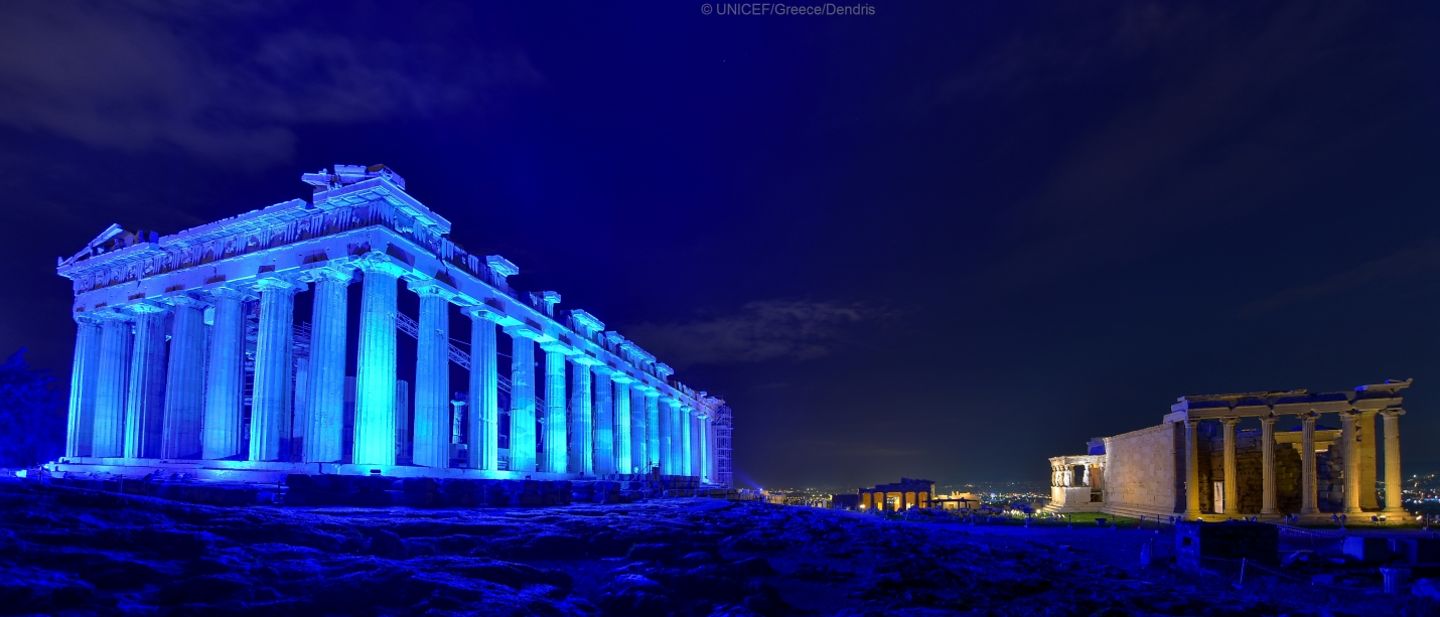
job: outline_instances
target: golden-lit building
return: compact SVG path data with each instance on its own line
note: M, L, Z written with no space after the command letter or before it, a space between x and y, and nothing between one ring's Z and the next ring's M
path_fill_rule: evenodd
M860 497L860 510L865 511L896 512L916 508L932 508L932 497L934 493L934 481L918 479L901 478L900 482L879 485L869 488L862 488L858 490Z

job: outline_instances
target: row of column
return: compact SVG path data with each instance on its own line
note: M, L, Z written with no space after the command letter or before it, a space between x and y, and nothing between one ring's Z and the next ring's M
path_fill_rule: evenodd
M138 304L123 312L78 316L66 456L223 459L241 456L244 337L243 303L248 292L259 295L260 313L254 369L248 461L283 461L282 435L303 434L303 462L339 462L342 457L346 368L347 290L353 267L323 267L306 273L314 288L310 354L303 392L292 392L294 296L306 283L282 278L259 279L250 291L220 290L207 297L214 307L214 328L204 328L204 303L184 295L165 301L171 305ZM511 366L509 470L601 474L660 469L664 474L712 476L713 434L709 421L659 390L554 341L543 342L545 378L544 436L536 435L535 346L541 334L525 326L510 326ZM360 465L396 464L396 324L398 281L407 270L384 259L363 259L354 266L364 272L359 322L352 463ZM413 435L413 464L446 468L450 458L449 305L457 296L435 281L412 281L409 286L420 298ZM472 321L468 468L499 470L499 393L497 331L503 316L484 305L461 309ZM174 313L167 365L165 311ZM545 459L535 460L541 437ZM572 380L567 398L567 363Z
M1363 513L1361 498L1362 487L1357 424L1361 419L1369 420L1373 432L1373 411L1349 411L1340 413L1344 487L1344 511L1351 515ZM1382 511L1389 514L1403 514L1402 484L1398 419L1404 412L1401 408L1379 410L1383 422L1385 499ZM1319 513L1317 502L1318 484L1315 433L1319 413L1309 412L1299 415L1301 422L1300 458L1301 462L1300 515ZM1278 515L1276 493L1275 415L1261 417L1262 477L1262 515ZM1240 418L1221 418L1222 432L1223 497L1227 513L1234 513L1238 505L1238 481L1235 430ZM1198 429L1200 420L1190 419L1185 421L1186 431L1186 516L1195 517L1201 515L1198 454Z

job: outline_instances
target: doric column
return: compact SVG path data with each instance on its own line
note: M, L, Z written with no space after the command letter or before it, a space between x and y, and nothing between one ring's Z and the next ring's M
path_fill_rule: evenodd
M1358 413L1351 411L1344 411L1339 414L1342 427L1342 441L1344 445L1342 451L1344 470L1344 509L1348 516L1363 513L1360 504L1359 447L1357 436L1357 427Z
M684 462L683 431L682 424L685 418L684 403L678 400L671 410L668 453L671 459L671 475L684 475Z
M112 312L102 315L100 349L97 365L95 414L91 453L92 457L123 457L125 410L127 395L130 350L133 343L131 325L122 314Z
M1384 512L1388 515L1404 515L1403 502L1403 480L1401 472L1401 459L1398 420L1405 410L1398 408L1391 408L1380 412L1383 419L1384 439L1384 458L1385 462L1384 473L1385 491Z
M1312 411L1299 415L1302 422L1301 458L1302 462L1301 504L1301 514L1313 514L1317 512L1317 486L1315 440L1315 427L1318 414Z
M651 469L659 466L662 456L660 449L659 390L653 387L648 387L643 391L646 423L647 457L644 470L649 473Z
M571 418L569 437L569 471L589 476L595 474L594 420L591 366L598 363L596 359L583 355L577 355L573 357L571 398L570 402Z
M1277 513L1276 502L1275 455L1274 427L1277 419L1274 415L1267 415L1260 418L1262 426L1262 501L1261 515L1273 515Z
M202 427L202 457L210 460L231 458L241 454L244 354L245 337L244 328L244 294L238 290L220 289L211 294L214 309L205 392L205 409Z
M65 457L89 456L92 450L95 419L96 389L100 352L101 328L99 319L87 314L73 314L77 327L76 341L73 358L68 412Z
M1223 448L1223 476L1224 513L1228 515L1233 514L1239 514L1238 499L1238 483L1236 459L1235 428L1239 418L1222 418Z
M291 377L291 353L293 345L293 328L294 296L299 287L296 283L278 278L258 279L256 286L260 296L260 312L254 366L250 429L249 461L283 461L282 438L291 409L290 400L286 395Z
M629 474L634 472L634 468L632 444L632 423L630 409L630 385L636 380L623 373L617 372L611 377L614 388L615 430L615 455L617 471L623 474Z
M130 307L135 314L135 338L131 353L131 365L126 404L124 457L129 458L152 458L159 455L159 444L162 431L166 359L165 311L162 307L145 302Z
M496 321L500 315L489 307L483 305L467 308L464 312L471 320L471 365L469 379L470 414L468 459L470 468L492 471L498 470L499 419L498 396L498 367Z
M687 476L693 476L693 440L692 430L694 409L686 406L681 417L680 431L682 451L681 452L681 466L680 475Z
M568 469L567 408L566 391L566 356L574 352L567 347L557 342L548 342L540 345L545 354L545 433L544 437L545 455L542 471L553 473L566 473Z
M614 370L604 364L593 366L595 399L594 416L594 466L596 475L613 474L617 472L615 453L613 394L613 388L611 380Z
M512 340L511 401L509 449L511 471L530 472L536 471L536 455L537 447L536 420L534 339L540 334L522 325L506 329Z
M416 384L413 433L413 465L437 468L448 467L450 447L450 395L448 357L449 343L449 304L455 294L435 280L411 282L410 288L419 296L420 302L417 342Z
M1186 481L1185 485L1186 507L1185 517L1193 519L1200 517L1200 505L1198 451L1198 427L1199 421L1194 419L1186 419L1185 424L1186 433L1185 458Z
M353 277L353 269L347 266L331 266L312 271L314 286L311 328L310 357L307 379L307 424L303 446L302 460L306 462L339 462L343 456L344 403L347 355L348 286Z
M166 299L173 307L173 321L165 393L161 453L161 458L198 459L202 453L202 438L201 431L205 402L204 395L205 331L203 303L184 295Z
M697 413L691 415L691 448L693 461L692 466L692 475L698 477L702 476L703 470L702 462L703 460L703 451L701 445L701 419L699 414Z
M354 430L352 462L357 465L394 465L396 460L397 419L396 414L397 384L396 325L398 277L407 270L383 256L371 253L357 263L363 274L358 332Z
M659 451L658 452L662 475L675 475L675 460L671 453L672 437L674 430L673 422L674 418L672 412L679 401L668 395L664 400L664 408L659 411L658 424Z
M642 390L647 387L643 382L638 382L630 388L631 431L632 453L631 457L632 465L641 472L648 473L649 468L648 428L646 410L644 404L644 395Z

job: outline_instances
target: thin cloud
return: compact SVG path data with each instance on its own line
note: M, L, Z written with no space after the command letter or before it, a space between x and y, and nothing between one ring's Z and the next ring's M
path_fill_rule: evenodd
M663 323L643 323L626 329L627 333L640 344L679 367L707 364L714 365L750 363L781 360L792 361L811 360L829 355L838 349L857 325L887 317L887 312L863 304L790 300L766 300L747 303L734 313L704 315L692 320Z
M419 116L477 105L497 86L539 84L541 76L522 53L449 48L436 43L401 43L377 37L306 31L290 25L260 30L253 36L236 35L254 30L253 12L217 5L191 6L169 13L135 3L40 2L9 6L0 25L0 124L23 130L49 133L95 147L133 151L171 148L227 164L254 166L288 159L295 146L295 125L357 123L401 115ZM448 74L441 67L464 67Z
M1334 297L1373 285L1394 281L1413 281L1426 275L1440 271L1440 244L1432 242L1407 248L1361 264L1316 282L1287 288L1247 305L1241 309L1241 315L1254 316L1303 303Z

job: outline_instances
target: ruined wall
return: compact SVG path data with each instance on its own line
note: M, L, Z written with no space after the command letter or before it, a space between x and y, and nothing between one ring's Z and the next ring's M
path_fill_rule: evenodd
M1178 504L1183 508L1183 492L1180 485L1183 466L1183 425L1169 423L1106 438L1105 495L1106 510L1142 511L1158 514L1175 512Z
M1260 428L1236 428L1236 461L1239 504L1228 504L1228 514L1253 514L1260 512L1263 501L1263 454ZM1201 511L1214 512L1214 483L1223 480L1223 427L1218 423L1202 423L1200 446L1201 450L1200 461ZM1284 464L1277 448L1277 468ZM1298 478L1298 457L1295 457L1296 473ZM1298 500L1298 489L1295 495Z

